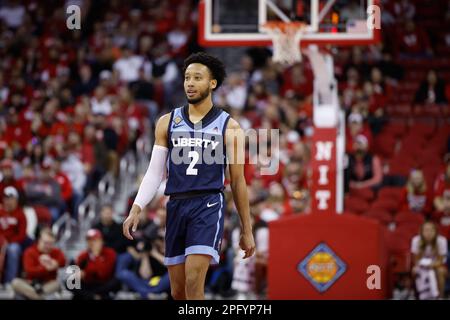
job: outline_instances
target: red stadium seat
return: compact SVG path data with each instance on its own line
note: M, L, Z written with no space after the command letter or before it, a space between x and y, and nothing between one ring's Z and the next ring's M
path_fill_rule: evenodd
M404 224L398 225L396 227L396 232L399 234L403 234L407 237L410 242L415 235L419 234L420 229L420 225L419 225L412 223L408 223Z
M410 103L392 103L386 108L389 116L403 116L403 117L407 116L411 114L412 107L411 107Z
M359 215L359 214L352 211L346 210L345 210L341 213L344 215Z
M446 152L447 147L446 149L447 142L449 135L445 130L446 129L438 130L436 133L429 141L426 152L428 153L432 153L438 156L442 159L442 157Z
M404 249L406 250L391 253L390 258L390 262L391 272L395 274L396 273L403 273L410 272L411 268L411 254L409 249Z
M392 199L398 202L400 202L403 194L403 187L395 187L388 186L381 188L378 193L378 199Z
M409 152L419 150L417 151L423 150L421 149L427 145L427 143L426 136L421 134L408 134L408 135L404 137L401 143L401 153Z
M432 104L434 105L418 105L414 106L413 111L413 116L420 119L421 118L430 118L437 119L444 114L442 109L443 109L440 105L436 105Z
M383 157L384 158L390 158L394 155L395 149L397 143L397 139L393 134L387 133L382 133L374 138L373 149L374 153L379 155Z
M450 240L450 226L448 226L438 225L439 229L440 236L441 235L445 237L449 240Z
M410 250L411 238L412 238L408 232L404 232L404 230L400 230L396 229L397 230L386 232L385 236L386 246L389 252L391 253L404 252L408 250L409 251Z
M407 81L421 81L425 78L426 74L426 71L422 70L414 70L413 68L409 68L409 70L406 74L406 77L405 77Z
M411 170L414 166L414 163L409 159L405 159L405 161L403 164L399 162L394 162L390 161L389 164L389 169L388 173L391 175L398 175L406 177L408 177Z
M395 222L397 226L397 227L405 225L413 225L417 227L420 227L425 221L425 220L424 216L420 213L416 213L405 211L404 211L397 213L395 216Z
M374 219L378 221L382 224L386 226L393 222L393 218L391 214L388 211L382 210L369 209L365 214L364 212L364 216Z
M437 127L436 131L433 137L434 138L440 137L441 138L447 139L449 134L450 134L450 125L446 122L442 123L440 123Z
M368 202L363 199L355 197L347 196L344 201L344 205L345 211L350 211L355 213L356 214L362 214L368 210L370 206L369 206Z
M410 135L414 137L424 137L428 139L431 138L436 130L436 123L433 121L422 123L424 122L417 122L417 121L412 124L411 125L410 129L409 134ZM424 107L428 109L428 106Z
M396 274L404 272L409 272L411 263L410 246L411 240L410 235L406 233L401 230L397 230L391 231L386 229L384 237L386 245L388 252L388 266L387 275L389 283L387 284L393 287L396 276Z
M44 206L38 205L32 207L34 208L37 218L39 226L40 225L50 225L51 223L52 217L50 212L48 208Z
M373 202L371 206L371 210L376 210L387 211L391 213L391 214L398 210L400 205L400 204L397 200L388 198L383 198L385 199L378 199Z
M361 189L351 189L349 193L351 197L360 198L368 202L372 201L374 199L375 195L372 189L368 188L363 188Z
M427 186L430 188L433 188L434 182L437 176L440 172L440 166L439 162L433 162L437 160L431 160L430 158L429 163L430 165L426 164L428 165L422 169L423 171Z
M427 168L429 172L430 171L438 171L440 168L440 164L442 163L442 159L441 148L437 148L433 145L430 145L430 146L423 150L421 157L418 157L418 162L423 169Z
M405 121L403 119L402 121L398 121L392 122L387 123L383 129L382 133L386 133L395 137L401 137L405 135L408 129L408 128Z

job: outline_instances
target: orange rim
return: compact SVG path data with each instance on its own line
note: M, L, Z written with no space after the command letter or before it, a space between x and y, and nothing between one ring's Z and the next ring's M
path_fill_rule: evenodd
M286 32L295 29L303 29L307 25L303 22L290 22L274 21L270 21L263 24L263 28L272 29L278 29L283 32Z

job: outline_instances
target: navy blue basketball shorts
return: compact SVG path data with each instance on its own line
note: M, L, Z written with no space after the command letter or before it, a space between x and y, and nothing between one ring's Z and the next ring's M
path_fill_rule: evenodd
M165 255L164 264L167 266L184 263L187 256L191 254L202 254L211 256L211 260L210 264L219 264L219 255L224 224L224 199L222 193L214 193L182 199L170 199L167 204L166 230L165 239Z

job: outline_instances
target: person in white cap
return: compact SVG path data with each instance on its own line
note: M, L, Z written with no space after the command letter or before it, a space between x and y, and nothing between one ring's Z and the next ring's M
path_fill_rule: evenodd
M0 183L0 194L2 194L4 189L9 186L13 186L14 187L18 190L20 190L20 184L16 178L15 179L14 170L14 162L9 159L5 159L0 162L0 176L1 174Z
M356 112L352 112L347 118L346 147L346 152L351 154L355 140L358 135L363 135L367 137L369 145L372 139L372 135L368 127L364 125L364 119L361 114Z
M0 210L0 236L3 236L7 240L6 261L3 283L8 284L18 275L20 266L20 261L22 253L22 245L27 240L26 235L27 221L24 213L18 202L19 194L16 188L10 186L3 189L3 206Z
M89 229L86 234L87 248L79 254L76 260L76 264L81 270L81 288L67 288L72 291L74 300L110 299L112 294L116 292L120 289L120 282L114 276L114 272L116 264L116 252L112 249L104 246L103 234L97 229Z
M381 184L383 177L381 162L379 157L368 152L369 145L367 137L363 135L357 135L353 147L353 152L349 155L348 176L349 185L350 189L372 188Z

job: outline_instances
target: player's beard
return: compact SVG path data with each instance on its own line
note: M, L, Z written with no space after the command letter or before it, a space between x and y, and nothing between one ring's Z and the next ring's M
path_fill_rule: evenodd
M206 89L200 93L199 97L195 98L190 98L186 96L189 103L194 105L199 103L208 97L210 93L210 89L208 88Z

